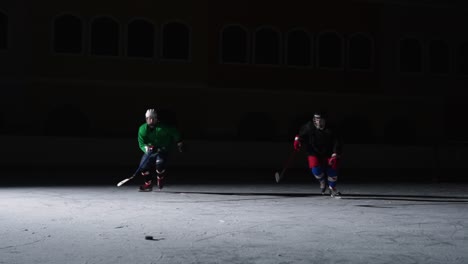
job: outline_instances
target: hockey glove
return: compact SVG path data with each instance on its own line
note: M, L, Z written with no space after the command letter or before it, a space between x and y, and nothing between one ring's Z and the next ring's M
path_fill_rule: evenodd
M301 138L297 135L296 134L294 141L294 149L295 151L299 151L300 150L302 145L300 139Z
M145 152L148 153L152 153L154 148L154 146L149 145L145 145Z
M328 160L328 165L333 169L337 169L338 165L338 155L337 157L336 153L333 153L331 157Z

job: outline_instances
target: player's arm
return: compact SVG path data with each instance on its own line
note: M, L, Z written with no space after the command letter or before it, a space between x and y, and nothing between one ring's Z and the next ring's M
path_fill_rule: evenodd
M335 131L333 133L333 154L335 154L335 156L340 156L342 152L343 144L342 138L341 138L340 134Z
M140 127L139 131L138 132L138 140L139 148L145 153L147 153L149 149L149 145L146 141L146 133L144 127Z
M182 139L180 131L176 128L174 127L170 128L172 129L171 133L173 138L173 141L176 143L178 151L181 152L183 152L184 148L184 144Z
M330 168L336 169L338 166L338 161L339 161L342 150L342 141L339 135L335 132L337 131L333 131L332 136L333 142L333 146L332 150L333 152L329 158L328 159L328 164L332 167Z
M310 127L309 122L301 127L298 133L298 134L295 135L294 142L294 147L295 151L299 151L301 149L304 139L310 132Z
M312 124L311 122L307 122L307 123L301 126L297 135L300 139L301 140L303 140L308 137L311 131Z

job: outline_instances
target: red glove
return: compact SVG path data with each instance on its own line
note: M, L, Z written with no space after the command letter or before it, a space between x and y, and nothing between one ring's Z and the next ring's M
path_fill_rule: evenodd
M294 141L294 149L295 151L299 151L301 148L301 144L300 137L297 135L296 134Z
M338 165L338 158L336 154L334 152L331 157L328 160L328 165L333 169L337 169Z

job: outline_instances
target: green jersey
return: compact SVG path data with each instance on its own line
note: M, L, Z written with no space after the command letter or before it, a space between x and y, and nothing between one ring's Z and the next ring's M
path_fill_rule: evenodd
M138 141L140 149L145 153L145 146L151 145L157 148L166 148L166 149L174 143L181 141L181 137L179 131L175 128L161 123L157 123L155 127L151 128L145 123L139 127L138 136Z

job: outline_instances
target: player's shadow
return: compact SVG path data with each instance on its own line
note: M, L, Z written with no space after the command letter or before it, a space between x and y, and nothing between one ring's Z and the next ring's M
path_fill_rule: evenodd
M180 192L173 192L171 193L188 194L197 194L216 195L245 196L274 196L295 197L300 197L319 196L323 196L318 194L304 193L285 193L263 192L222 192L208 191L204 192L200 191L194 191L182 192L178 191ZM167 191L165 192L169 192L171 191Z
M351 200L371 200L394 201L408 201L425 202L448 203L446 202L455 203L468 203L468 197L458 196L446 196L424 195L403 195L405 194L395 195L390 194L386 195L366 194L350 194L346 195L342 195L342 199Z
M267 193L263 192L259 193L247 192L202 192L198 191L194 192L193 191L185 192L177 192L165 191L165 193L189 194L215 195L228 196L246 196L246 198L225 199L221 200L193 201L191 202L195 203L208 202L232 201L237 201L260 200L276 200L280 197L287 198L308 197L315 196L319 196L319 194L301 193Z
M362 194L350 194L341 196L341 199L348 200L371 200L394 201L403 201L424 202L447 203L468 203L468 197L458 196L445 196L423 195L390 195ZM228 199L231 200L249 200L272 199L278 199L278 197L292 198L309 197L322 197L327 198L331 196L327 195L323 195L318 193L292 193L270 192L203 192L197 191L195 192L173 192L171 193L186 194L196 194L215 195L238 196L257 196L256 198L236 199ZM264 196L270 196L268 197L262 197Z

